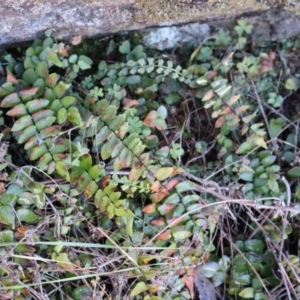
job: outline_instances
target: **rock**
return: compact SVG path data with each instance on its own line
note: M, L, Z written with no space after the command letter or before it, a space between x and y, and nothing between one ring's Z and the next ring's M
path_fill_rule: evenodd
M261 24L255 33L260 40L294 36L300 33L300 6L296 0L183 0L71 0L51 0L47 1L39 0L2 0L0 8L0 45L5 45L26 42L42 36L47 29L54 28L57 35L66 38L76 35L81 35L85 37L103 36L113 33L143 29L151 27L171 26L196 22L180 29L168 31L174 36L174 41L178 41L180 33L184 33L186 40L188 34L199 41L217 27L230 27L232 20L241 16L246 16L252 22ZM153 44L162 43L153 36L149 34L148 41ZM271 6L284 1L285 5L276 10ZM163 40L167 31L157 30L156 35L161 35Z

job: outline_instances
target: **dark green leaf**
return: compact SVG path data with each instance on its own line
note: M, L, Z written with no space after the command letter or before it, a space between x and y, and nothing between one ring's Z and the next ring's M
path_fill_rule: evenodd
M129 85L135 85L140 84L141 80L141 76L137 75L133 75L126 78L126 83Z
M299 178L300 176L300 167L294 167L290 169L289 169L287 173L289 174L287 175L293 178Z

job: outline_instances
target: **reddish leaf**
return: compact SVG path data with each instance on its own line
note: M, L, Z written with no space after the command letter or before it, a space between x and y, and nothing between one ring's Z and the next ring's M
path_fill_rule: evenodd
M250 105L243 105L241 106L240 106L235 109L235 113L238 114L240 114L248 110L249 106Z
M172 224L170 227L170 228L177 225L182 222L183 218L184 217L174 217L167 219L167 221L168 225Z
M154 293L157 292L160 287L159 285L152 285L148 286L148 289L150 293Z
M50 101L46 99L35 99L26 103L26 106L29 112L32 113L37 111L41 109L46 107L49 103Z
M155 219L150 222L151 225L156 226L164 226L166 223L164 218L163 217L159 217Z
M276 53L272 51L270 51L269 54L264 53L260 54L260 59L261 57L260 63L259 74L262 74L272 69L273 67L274 61L276 57Z
M208 77L206 78L210 79L213 79L217 74L217 72L215 71L209 71L208 73Z
M53 89L55 86L58 80L58 75L55 73L53 73L49 75L45 80L46 85L51 88Z
M225 102L230 106L232 106L238 99L239 101L240 95L236 95L232 96L228 101Z
M146 117L143 122L146 126L160 130L166 129L167 126L166 125L165 120L160 117L157 111L151 111Z
M179 167L177 167L173 168L173 170L172 175L175 176L185 171L183 169Z
M166 249L165 251L164 249L162 256L165 257L165 258L170 257L175 253L177 252L177 249Z
M15 106L6 113L7 115L15 117L20 117L28 114L27 110L24 104L20 104Z
M6 190L5 187L5 183L4 182L0 182L0 195L3 195Z
M113 167L115 171L117 171L121 170L126 167L126 161L120 159L120 157L117 157L114 161Z
M161 183L158 181L156 181L151 185L150 190L154 192L159 192L161 187Z
M156 111L151 111L146 117L143 122L145 125L150 127L153 128L155 127L155 121L158 117L158 115Z
M249 126L245 124L244 123L241 130L241 134L243 135L248 132L249 128Z
M14 237L18 240L22 239L23 237L24 239L25 233L28 229L27 227L23 226L19 226L18 228L17 226L15 233L14 232Z
M59 153L55 155L55 159L56 158L59 160L64 160L70 157L68 156L70 155L63 153Z
M10 82L13 83L18 84L18 80L16 78L13 74L7 74L7 77L6 82Z
M158 211L159 211L161 215L166 215L170 213L176 206L176 204L170 203L165 203L163 204L158 207Z
M167 240L171 238L172 237L171 232L170 230L165 230L165 231L158 235L157 239L160 240Z
M20 91L19 94L24 100L28 100L32 98L33 98L33 97L36 93L38 91L39 87L32 87L32 88Z
M121 139L123 139L129 128L129 125L126 121L119 129L117 133L117 136Z
M227 106L228 107L224 107L226 108L221 112L222 115L226 115L227 114L232 113L232 112L231 108Z
M19 98L17 93L13 93L8 95L2 100L1 105L1 107L6 108L13 107L17 104L21 103L21 99Z
M135 167L131 168L129 175L129 180L132 181L137 181L140 177L142 173L143 169L142 171L142 168L138 167Z
M203 262L207 262L210 257L211 253L210 255L210 252L206 251L201 257L201 259Z
M150 199L154 202L157 203L161 201L162 199L168 195L168 192L164 191L162 191L160 192L154 193L150 195Z
M193 298L194 300L194 276L188 275L184 275L184 278L183 276L182 281L187 288L190 294L192 300Z
M128 99L129 98L124 98L122 102L123 106L127 107L131 107L139 104L140 103L136 100Z
M165 186L168 191L169 191L176 186L179 182L179 180L175 179L171 179Z
M226 119L225 120L225 116L221 116L216 120L215 124L215 128L220 128L224 123Z
M33 122L38 122L38 121L50 116L53 116L54 112L53 111L49 109L44 109L46 110L40 110L37 112L33 114L32 115L32 119L35 121Z
M152 203L150 204L145 206L142 210L145 214L151 214L155 212L156 212L156 203Z
M151 260L157 259L157 257L153 255L146 255L142 256L139 256L138 258L138 262L143 265L148 265Z
M16 121L15 121L13 126L11 130L14 132L22 130L33 124L32 120L30 115L26 115L20 118Z
M249 123L252 119L256 117L256 115L255 114L251 114L251 115L246 116L242 118L243 122L245 123Z
M109 175L107 175L103 177L98 181L98 187L103 190L109 183L111 178L111 176Z
M55 134L59 132L61 128L61 126L57 125L53 125L55 126L51 126L41 131L41 133L45 135L46 136L54 135Z
M64 46L61 44L59 45L58 54L61 56L66 57L70 56L69 55L68 51L72 48L68 45Z

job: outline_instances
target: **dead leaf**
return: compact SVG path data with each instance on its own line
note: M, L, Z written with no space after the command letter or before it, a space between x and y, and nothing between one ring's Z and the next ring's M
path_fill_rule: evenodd
M81 43L82 41L82 36L80 35L76 35L78 36L73 36L72 38L72 42L71 43L76 46L77 45Z
M178 225L183 219L183 217L181 216L179 217L174 217L167 219L168 226L169 224L170 226L168 227L172 228L174 226ZM171 224L173 225L170 225Z
M131 99L127 98L124 98L122 102L122 104L126 107L131 107L139 104L140 103L136 100Z
M165 185L167 190L169 191L176 186L179 182L179 180L177 179L170 179L172 180L168 181L169 182Z
M225 116L220 116L215 123L215 128L220 128L224 123L226 119L225 120Z
M5 183L4 182L0 182L0 195L3 195L6 190L5 187Z
M155 212L156 212L156 203L152 203L147 205L142 209L143 214L144 213L147 214L151 214Z
M159 192L161 187L161 183L158 181L156 181L151 185L150 190L153 192Z
M59 55L64 57L68 57L69 55L68 51L72 48L68 45L66 45L66 46L62 43L59 44L58 53Z
M182 279L182 281L187 288L191 297L191 299L194 299L194 276L189 275L185 275Z
M151 225L156 226L164 226L166 223L164 217L159 217L155 219L150 222Z
M169 230L167 230L158 235L157 239L160 240L166 240L170 239L172 235L171 236L171 231Z
M162 190L162 191L155 193L151 194L150 197L151 200L156 203L160 202L161 200L169 194L166 190Z
M276 57L276 53L274 51L270 51L269 54L263 53L259 56L261 57L260 63L259 74L262 74L272 69L273 68L273 64Z

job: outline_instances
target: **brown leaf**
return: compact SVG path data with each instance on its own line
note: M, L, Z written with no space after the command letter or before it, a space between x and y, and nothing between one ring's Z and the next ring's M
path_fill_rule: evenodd
M148 126L152 128L155 128L155 120L156 120L158 116L156 111L151 111L146 117L143 122L144 124L144 125Z
M190 294L192 300L193 298L194 300L194 276L188 275L184 275L184 277L182 279L183 284L186 286Z
M122 102L122 104L126 107L131 107L139 104L140 103L136 100L125 98L124 98Z
M110 175L105 175L107 176L102 177L98 183L99 188L102 189L103 189L109 184L111 177Z
M65 46L62 42L59 46L58 53L61 56L66 57L70 56L69 55L68 51L72 48L68 45Z
M72 38L72 42L71 43L76 46L77 45L81 43L82 41L82 36L80 35L76 35L78 36L73 36Z
M213 71L209 71L208 74L208 79L213 79L217 74L217 73L214 69Z
M177 205L173 203L165 203L161 205L160 206L160 207L164 212L166 214L170 213Z
M158 181L156 181L151 185L150 190L154 192L159 192L161 187L161 183Z
M179 217L174 217L167 219L167 221L168 225L172 224L170 227L170 228L179 224L183 219L183 217L181 216Z
M259 74L262 74L272 69L273 68L273 64L276 57L276 53L274 51L270 51L269 54L263 53L260 56L261 59L260 62Z
M156 203L160 202L164 197L168 195L168 192L164 191L159 191L161 192L154 193L150 195L150 199Z
M5 183L4 182L0 182L0 195L3 195L6 190L5 187Z
M155 212L156 210L156 203L152 203L147 205L142 209L142 213L143 212L146 214L151 214Z
M176 186L179 182L179 180L177 179L171 179L165 186L168 191L169 191Z
M34 96L38 90L40 88L38 87L34 87L24 90L20 91L19 95L22 96Z
M159 217L155 219L150 222L151 225L156 226L164 226L166 223L164 218L163 217Z
M158 235L157 239L160 240L166 240L170 239L172 235L171 236L171 231L169 230L167 230Z
M138 166L134 166L136 167L131 168L129 175L129 179L131 182L135 180L136 182L139 179L142 173L142 169Z
M219 128L224 124L225 120L225 116L221 116L216 120L215 124L215 128Z

